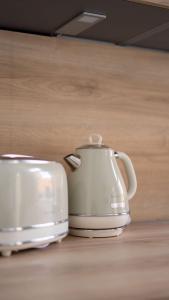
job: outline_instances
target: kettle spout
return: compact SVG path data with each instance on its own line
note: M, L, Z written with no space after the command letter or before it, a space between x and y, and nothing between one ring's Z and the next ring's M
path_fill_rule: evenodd
M79 156L74 154L70 154L66 156L65 155L64 160L74 169L78 169L76 168L80 167L81 164L81 160Z

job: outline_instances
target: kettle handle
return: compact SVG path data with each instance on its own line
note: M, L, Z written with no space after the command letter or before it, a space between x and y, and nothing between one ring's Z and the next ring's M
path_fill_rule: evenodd
M115 152L115 157L121 159L124 163L124 164L128 179L128 192L127 190L128 200L129 200L133 197L136 192L137 188L137 181L136 176L133 165L128 155L123 152Z

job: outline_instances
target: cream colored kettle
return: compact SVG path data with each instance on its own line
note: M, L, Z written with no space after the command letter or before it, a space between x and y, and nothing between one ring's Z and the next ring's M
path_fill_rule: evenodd
M75 154L71 154L65 157L68 164L72 167L72 171L68 177L69 197L69 215L70 233L77 236L94 237L99 237L116 236L120 234L125 226L130 223L129 206L128 200L132 198L136 192L137 184L135 172L130 158L124 152L116 152L106 145L102 144L102 136L94 134L89 137L90 143L76 149ZM128 179L128 188L127 190L116 160L118 158L124 162L124 164Z

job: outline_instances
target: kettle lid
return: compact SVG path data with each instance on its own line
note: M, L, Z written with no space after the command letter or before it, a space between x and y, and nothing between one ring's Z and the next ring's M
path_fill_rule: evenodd
M107 146L102 143L102 136L98 134L93 134L89 136L89 144L83 145L77 148L78 149L96 149L111 148Z

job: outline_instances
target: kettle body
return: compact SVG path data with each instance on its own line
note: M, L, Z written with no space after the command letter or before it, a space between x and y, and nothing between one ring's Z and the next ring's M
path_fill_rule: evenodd
M67 235L68 231L68 203L67 180L65 171L62 165L53 161L49 161L37 159L31 157L12 155L5 155L0 157L0 251L2 255L9 256L12 251L16 251L27 248L36 248L48 245L50 242L59 241Z
M91 144L77 148L75 154L71 154L65 158L74 169L68 177L69 195L69 211L70 233L81 236L111 236L121 234L123 227L130 223L129 206L129 199L131 199L135 193L137 185L135 173L130 159L125 153L113 151L111 148L104 145L99 142L103 139L98 135L90 136ZM127 191L124 181L117 163L118 158L123 160L127 171L129 187Z

